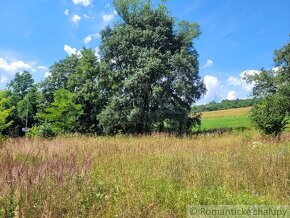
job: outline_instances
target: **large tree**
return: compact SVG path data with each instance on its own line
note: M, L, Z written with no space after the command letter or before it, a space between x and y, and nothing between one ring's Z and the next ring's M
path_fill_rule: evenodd
M50 76L45 79L41 85L46 103L49 105L53 100L53 96L55 91L62 88L66 89L75 94L75 98L77 103L82 105L83 111L84 113L79 117L77 130L84 133L98 133L101 131L98 125L98 121L97 116L105 103L105 99L102 93L99 82L100 69L98 57L96 56L95 51L91 49L83 48L80 53L81 54L68 56L52 65L50 69Z
M249 82L254 83L253 95L256 97L259 97L263 99L261 103L253 108L252 113L252 120L261 130L267 134L272 134L276 135L280 134L282 130L286 127L287 121L287 117L290 112L290 65L289 67L290 59L290 42L280 49L275 50L275 55L274 60L275 64L275 68L268 70L262 70L259 74L251 75L247 76L246 80Z
M114 2L115 7L122 21L118 23L112 28L108 27L102 31L101 35L102 39L101 47L102 57L102 69L103 92L107 95L108 103L105 108L99 116L100 124L106 133L115 133L119 132L132 133L147 133L154 129L163 130L165 122L170 123L177 123L177 130L181 132L185 131L190 123L188 116L192 105L205 91L204 85L198 74L198 55L193 45L193 39L197 38L200 32L197 24L184 21L178 23L169 15L164 2L155 8L150 0L145 1L139 0L119 0Z
M68 89L67 85L69 76L73 74L76 70L77 65L79 60L77 56L78 55L72 55L66 57L55 63L50 67L50 75L40 84L43 93L45 102L48 104L52 102L53 100L53 95L56 90L63 88ZM69 90L72 91L74 90Z
M34 81L31 74L27 71L25 71L21 73L16 73L14 79L12 79L8 85L7 85L9 93L8 95L10 96L9 101L6 103L10 106L8 107L13 107L13 109L10 114L8 118L8 122L12 121L12 125L8 128L5 131L6 134L16 136L23 135L22 128L25 127L26 123L26 116L23 114L27 107L28 106L24 107L24 104L27 105L27 100L24 100L25 98L31 90L32 87L34 87ZM32 102L35 103L37 102Z
M98 125L98 121L97 117L106 101L102 92L99 79L100 73L100 66L98 58L96 55L94 50L90 49L83 48L81 51L79 60L74 72L68 77L67 88L75 93L76 101L77 103L81 104L84 111L83 115L78 120L79 125L78 131L85 133L100 133L101 131Z

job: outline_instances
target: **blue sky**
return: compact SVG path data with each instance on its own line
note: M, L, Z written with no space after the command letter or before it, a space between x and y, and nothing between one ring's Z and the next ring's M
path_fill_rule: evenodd
M252 87L241 79L242 75L249 73L256 73L263 67L270 70L274 67L272 59L274 50L288 43L290 31L290 0L284 0L189 0L169 0L168 7L174 17L199 23L202 34L195 42L195 46L199 54L200 72L209 92L198 103L204 103L214 100L242 98L248 98ZM104 0L15 0L11 1L2 1L0 8L0 88L4 88L6 83L12 78L17 71L27 70L31 72L36 81L42 80L48 73L50 65L66 56L79 51L84 45L98 51L99 41L99 32L107 25L113 25L118 17L112 6L112 1Z

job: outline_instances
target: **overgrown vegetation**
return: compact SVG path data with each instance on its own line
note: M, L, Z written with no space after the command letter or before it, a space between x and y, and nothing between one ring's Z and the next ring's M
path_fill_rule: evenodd
M186 205L234 204L274 204L287 205L289 201L290 148L289 139L289 134L282 135L279 144L274 140L251 131L243 133L227 134L220 136L201 136L193 138L178 138L159 135L136 137L122 136L89 138L91 137L73 136L51 140L39 139L10 139L3 144L0 149L0 216L9 217L15 216L30 217L48 216L53 217L164 217L184 217L186 212Z

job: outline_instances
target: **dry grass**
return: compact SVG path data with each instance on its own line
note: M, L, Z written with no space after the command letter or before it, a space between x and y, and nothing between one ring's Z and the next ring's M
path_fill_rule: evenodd
M218 136L201 136L194 138L178 138L159 135L134 137L124 136L95 138L80 136L58 138L53 140L35 139L10 139L0 147L0 216L47 217L91 217L100 216L111 217L115 216L120 217L177 217L185 215L186 205L193 204L289 204L290 152L289 134L283 135L281 140L278 144L274 139L261 137L258 133L249 132Z

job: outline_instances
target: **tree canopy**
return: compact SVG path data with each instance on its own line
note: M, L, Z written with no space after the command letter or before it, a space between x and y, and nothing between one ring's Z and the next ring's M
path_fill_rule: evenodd
M157 7L153 7L151 1L138 1L123 0L114 2L116 10L123 20L112 28L108 27L101 32L102 41L100 49L103 57L102 63L107 71L101 76L106 88L105 90L108 98L108 102L106 106L99 116L100 124L106 133L128 132L135 133L149 133L154 127L161 131L163 130L165 121L177 121L178 125L179 131L185 132L188 120L188 113L190 112L191 106L205 91L204 85L198 74L198 54L194 48L192 40L198 37L199 33L199 29L197 24L184 21L176 25L175 21L168 13L163 3Z
M276 135L280 134L285 127L287 123L287 118L290 112L290 68L289 64L290 60L290 42L280 49L274 51L275 56L274 59L275 64L275 68L268 70L263 70L258 74L246 76L246 80L255 84L253 90L253 94L255 97L259 97L263 99L262 103L253 108L252 113L252 120L261 130L267 134L272 134Z

